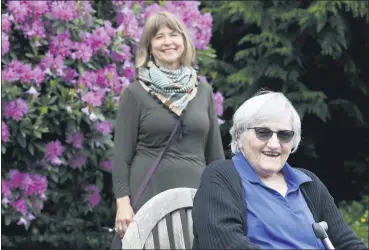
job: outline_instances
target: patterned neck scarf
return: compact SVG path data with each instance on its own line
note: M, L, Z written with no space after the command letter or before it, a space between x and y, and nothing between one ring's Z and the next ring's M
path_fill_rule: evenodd
M146 91L159 100L166 107L178 116L181 116L187 105L196 95L198 83L197 80L197 72L191 67L182 67L177 70L171 70L156 66L153 62L149 61L147 69L146 67L140 67L138 70L138 77L139 81Z

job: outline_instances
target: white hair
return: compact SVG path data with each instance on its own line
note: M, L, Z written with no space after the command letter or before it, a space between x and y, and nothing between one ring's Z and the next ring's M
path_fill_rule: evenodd
M292 141L293 144L291 154L296 151L301 140L301 121L299 115L291 102L287 99L283 93L263 90L260 91L254 96L243 103L236 111L233 117L233 125L230 130L230 132L232 139L230 145L233 154L240 152L239 143L244 137L247 131L247 128L257 126L264 122L289 119L291 123L292 129L294 132L294 137Z

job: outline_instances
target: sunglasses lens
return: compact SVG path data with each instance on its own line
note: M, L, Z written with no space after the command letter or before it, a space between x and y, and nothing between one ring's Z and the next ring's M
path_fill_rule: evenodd
M255 132L257 138L262 141L266 141L270 139L272 137L273 133L272 129L260 127L258 128L254 128ZM291 141L294 135L294 131L286 130L282 130L284 131L278 131L277 134L278 140L282 143L287 143Z
M255 132L256 136L258 139L263 141L268 140L272 137L273 131L269 130L271 129L265 128L255 128Z
M291 141L294 135L294 131L279 131L277 134L278 139L282 142L285 143L287 143Z

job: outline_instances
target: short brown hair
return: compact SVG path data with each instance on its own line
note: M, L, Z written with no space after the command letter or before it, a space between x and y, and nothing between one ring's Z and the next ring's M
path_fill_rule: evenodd
M196 51L192 41L190 38L188 30L182 20L174 15L166 11L162 11L154 14L148 18L144 26L142 34L137 51L136 60L136 67L138 68L147 65L150 55L150 46L152 38L156 35L160 28L167 27L172 30L180 33L184 41L184 50L183 54L180 59L183 66L195 66Z

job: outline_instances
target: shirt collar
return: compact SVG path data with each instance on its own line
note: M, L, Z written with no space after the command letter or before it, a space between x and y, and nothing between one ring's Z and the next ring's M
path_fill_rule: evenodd
M258 183L262 185L263 185L259 177L249 163L242 153L236 153L232 158L232 160L241 177L246 179L252 183ZM290 184L292 188L297 188L303 183L307 182L312 181L312 179L304 173L301 171L293 168L286 162L282 170L284 174L286 181Z

